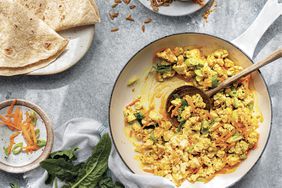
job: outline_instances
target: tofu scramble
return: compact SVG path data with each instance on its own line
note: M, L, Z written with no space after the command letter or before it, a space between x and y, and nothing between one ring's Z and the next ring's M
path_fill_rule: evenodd
M161 113L161 109L151 108L146 109L141 97L137 98L125 107L124 111L125 123L130 129L129 136L137 140L134 144L137 154L136 158L141 164L144 171L167 178L179 186L186 180L193 183L198 181L205 182L210 181L217 173L225 173L233 169L242 161L247 158L248 152L256 147L259 136L257 130L259 123L263 121L261 113L257 112L255 108L255 93L250 88L250 75L235 83L230 87L222 90L212 97L213 108L209 111L204 109L206 105L200 95L188 96L182 97L175 95L169 108L169 113L171 117L166 113ZM185 80L187 84L206 90L216 87L221 82L242 70L242 67L238 66L230 59L227 51L220 49L205 57L199 49L192 49L177 47L173 49L168 48L157 53L154 62L154 75L159 82L164 82L173 77L177 77Z

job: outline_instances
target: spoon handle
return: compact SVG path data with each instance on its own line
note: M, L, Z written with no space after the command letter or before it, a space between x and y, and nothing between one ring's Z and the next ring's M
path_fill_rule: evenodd
M251 73L268 64L282 57L282 49L280 49L274 52L264 59L246 68L239 73L227 79L218 85L217 87L206 92L206 94L210 97L221 90L222 89L227 87L231 84L243 77Z

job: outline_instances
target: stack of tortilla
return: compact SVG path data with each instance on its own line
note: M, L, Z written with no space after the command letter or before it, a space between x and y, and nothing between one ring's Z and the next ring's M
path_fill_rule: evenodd
M0 7L0 75L5 76L9 76L28 73L48 65L58 57L65 49L69 41L60 36L56 31L60 31L71 28L81 26L94 24L100 21L99 12L95 3L94 0L0 0Z

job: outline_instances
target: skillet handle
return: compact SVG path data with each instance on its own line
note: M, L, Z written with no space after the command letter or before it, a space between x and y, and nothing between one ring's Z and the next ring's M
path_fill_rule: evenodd
M243 50L250 58L253 58L253 55L256 48L257 44L265 32L270 26L282 13L282 3L279 3L279 0L268 0L259 14L255 20L247 30L242 34L234 40L231 42Z

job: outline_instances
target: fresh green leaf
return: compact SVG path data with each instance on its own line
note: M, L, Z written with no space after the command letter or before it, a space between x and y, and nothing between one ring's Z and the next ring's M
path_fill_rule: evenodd
M42 168L46 169L49 175L51 176L47 182L46 180L46 183L49 182L55 178L52 177L56 177L63 181L70 181L70 182L74 181L77 177L79 173L81 166L82 168L82 163L79 164L75 166L72 163L72 161L67 161L63 158L60 158L56 159L47 159L41 162L40 165Z
M66 159L67 162L68 160L72 161L77 159L75 155L75 152L80 148L76 147L74 148L68 150L58 151L57 151L50 154L49 158L53 159L57 159L62 158Z
M121 183L117 182L113 182L112 178L108 177L102 177L104 178L100 180L98 184L98 187L101 188L124 188L124 187Z
M100 141L94 149L91 157L88 159L75 182L71 184L67 185L67 187L76 188L95 188L99 182L102 178L103 174L107 171L108 165L108 159L111 149L111 140L108 134L105 134L101 139Z
M19 184L15 183L10 183L9 186L10 184L10 188L20 188Z

